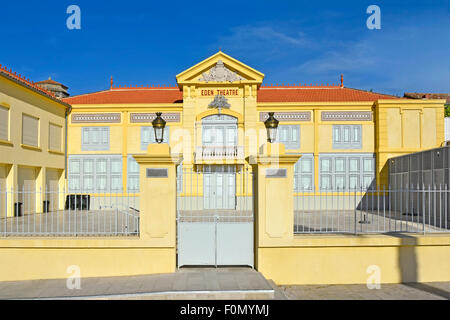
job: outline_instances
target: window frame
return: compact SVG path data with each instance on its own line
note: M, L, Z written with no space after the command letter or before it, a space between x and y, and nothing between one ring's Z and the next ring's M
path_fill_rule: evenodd
M81 151L110 151L110 139L111 131L109 126L93 126L89 127L81 127ZM97 142L91 142L92 136L88 133L98 131ZM106 143L103 143L103 137L104 139L103 132L106 131L107 141ZM87 133L87 140L86 142L85 135Z
M141 126L140 135L140 147L141 151L147 151L149 143L150 144L156 143L155 133L154 132L154 128L151 126ZM166 126L164 129L164 136L163 143L165 144L169 144L170 140L170 126ZM149 140L148 142L144 141L144 132L148 130L149 132Z
M6 122L6 138L4 139L1 137L0 136L0 140L8 142L10 141L10 134L11 124L10 126L11 120L11 111L9 105L3 104L5 103L0 103L0 108L5 109L6 113L7 113Z
M314 154L302 154L302 156L299 160L294 166L294 192L298 193L303 192L313 192L315 188L315 175ZM304 170L303 163L307 160L310 164L310 172ZM309 179L309 188L304 188L303 180Z
M61 152L62 152L64 148L63 141L64 141L63 134L63 126L60 125L52 122L49 122L48 139L48 150L52 151ZM52 148L51 143L51 128L52 126L57 127L60 131L59 144L59 148L56 149Z
M288 150L297 150L301 148L301 125L295 124L296 125L290 124L282 124L284 125L279 125L277 132L276 141L285 145L285 149ZM287 135L287 138L285 142L283 138L282 140L282 135L285 131ZM292 138L296 137L296 139L295 140Z
M123 161L121 155L71 155L68 159L69 192L79 193L80 192L85 192L97 194L114 193L123 192ZM112 166L114 161L120 164L120 172L112 172ZM113 189L112 179L114 178L120 180L120 188ZM86 168L85 163L92 160L92 172L85 172ZM98 166L101 161L106 161L106 171L100 171ZM72 162L74 163L78 161L79 173L73 172ZM92 179L92 188L88 189L85 188L86 183L85 182L86 179ZM79 188L75 189L72 187L74 178L79 180ZM105 189L100 188L99 181L104 178L106 182Z
M41 138L40 130L41 124L40 118L30 114L26 113L22 113L22 122L21 131L22 129L21 142L23 146L25 146L39 149L41 146L40 138ZM37 145L29 144L30 143L25 143L24 138L24 117L28 117L36 120L37 122L37 131L36 133Z
M358 150L362 149L363 133L363 128L361 124L334 124L332 128L332 139L333 149L349 149ZM348 137L348 141L346 141L346 131L349 135Z
M376 182L376 154L366 153L367 154L345 153L340 153L336 154L319 154L319 191L353 191L366 190L373 187ZM322 165L323 161L331 161L331 166L330 171L323 171L323 167ZM344 160L345 171L337 171L337 161L339 161ZM364 164L368 161L372 163L370 172L364 170ZM357 170L353 171L351 169L351 161L357 160ZM323 179L329 179L332 188L324 186ZM371 184L367 186L365 183L366 179L371 179ZM338 182L338 179L342 179L344 176L343 185L342 189L342 183ZM356 189L351 187L354 185L355 178L356 180ZM338 184L340 188L337 190Z

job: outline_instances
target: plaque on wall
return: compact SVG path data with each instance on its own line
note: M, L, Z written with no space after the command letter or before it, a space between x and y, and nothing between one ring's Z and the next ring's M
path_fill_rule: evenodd
M287 176L287 169L276 169L270 168L272 169L266 169L266 178L286 178Z
M168 169L150 168L148 168L146 172L147 179L148 178L168 178Z

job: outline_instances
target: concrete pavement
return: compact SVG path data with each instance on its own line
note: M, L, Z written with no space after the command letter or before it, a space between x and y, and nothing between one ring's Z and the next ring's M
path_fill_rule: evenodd
M394 300L450 300L450 282L403 284L382 284L380 290L369 290L365 284L357 285L313 285L291 286L277 286L273 281L265 279L261 274L254 270L247 268L187 268L171 274L147 275L140 276L105 278L93 278L81 279L81 286L79 290L68 290L67 285L67 279L12 282L0 282L0 299L65 299L112 300L273 300Z

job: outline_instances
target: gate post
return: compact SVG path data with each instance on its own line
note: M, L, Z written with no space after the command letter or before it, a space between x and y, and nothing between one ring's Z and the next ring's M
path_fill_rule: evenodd
M252 167L255 180L254 200L255 216L255 233L256 267L260 272L264 268L259 260L261 249L266 248L281 247L291 245L294 237L294 166L302 156L300 155L286 154L284 144L278 143L266 144L261 148L260 154L247 158L247 160Z
M140 238L143 240L150 240L155 247L165 247L176 248L176 167L181 161L182 157L178 155L171 155L169 144L150 144L146 155L135 155L134 157L140 166Z

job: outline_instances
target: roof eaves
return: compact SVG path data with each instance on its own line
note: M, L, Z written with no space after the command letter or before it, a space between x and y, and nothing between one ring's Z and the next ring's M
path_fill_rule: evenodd
M65 106L67 109L71 109L71 105L66 102L55 97L57 96L52 95L46 90L30 83L28 81L24 81L18 77L16 76L11 75L10 72L6 72L2 69L0 67L0 76L2 76L7 79L16 83L17 84L22 86L40 95L60 104Z

